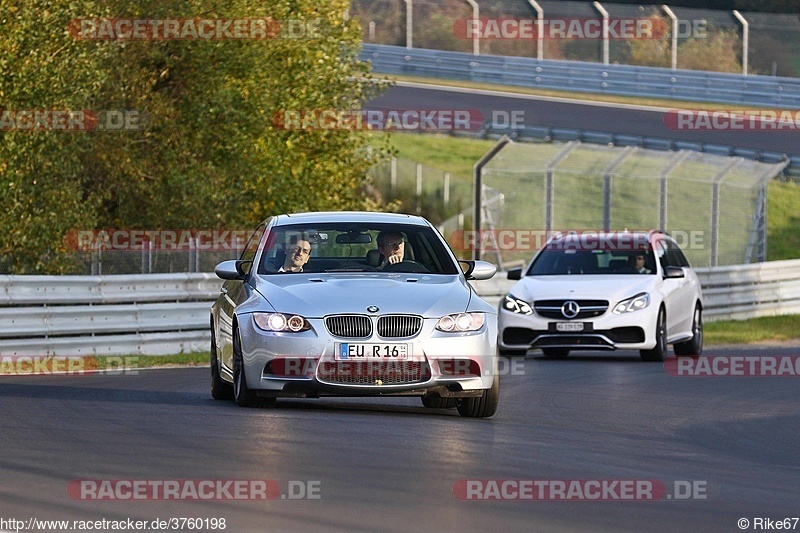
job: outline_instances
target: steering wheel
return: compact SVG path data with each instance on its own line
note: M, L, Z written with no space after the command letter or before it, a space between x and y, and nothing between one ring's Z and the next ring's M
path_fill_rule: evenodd
M413 260L404 260L400 262L392 264L387 264L383 269L383 271L396 271L400 272L423 273L428 273L431 271L422 264Z

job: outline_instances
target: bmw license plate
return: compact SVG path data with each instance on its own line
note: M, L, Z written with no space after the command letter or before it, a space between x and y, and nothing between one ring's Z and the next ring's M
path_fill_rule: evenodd
M584 323L576 322L557 322L556 325L556 330L560 332L582 332L584 329Z
M387 343L337 343L335 360L364 360L368 359L393 360L403 360L408 359L410 350L408 344Z

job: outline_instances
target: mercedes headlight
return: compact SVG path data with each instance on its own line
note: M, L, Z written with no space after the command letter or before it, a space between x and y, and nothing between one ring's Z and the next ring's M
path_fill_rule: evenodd
M533 310L529 304L525 301L521 299L517 298L510 294L507 294L503 301L503 308L509 311L519 314L529 315L533 314Z
M650 298L648 293L641 293L637 295L620 302L614 307L613 312L615 314L621 314L634 312L646 308L650 302Z

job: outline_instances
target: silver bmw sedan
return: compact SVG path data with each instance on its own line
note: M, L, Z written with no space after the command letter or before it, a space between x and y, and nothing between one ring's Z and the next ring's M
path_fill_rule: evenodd
M465 417L490 417L496 412L499 396L496 349L497 309L478 297L467 280L490 279L497 267L484 261L459 261L436 229L422 217L397 214L358 212L322 212L281 215L266 219L251 236L239 260L224 261L214 272L225 281L211 311L211 393L215 399L233 399L241 406L273 406L279 398L317 398L321 396L419 396L427 408L455 408Z

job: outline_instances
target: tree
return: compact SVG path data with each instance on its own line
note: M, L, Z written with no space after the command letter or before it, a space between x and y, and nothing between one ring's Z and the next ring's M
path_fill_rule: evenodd
M94 110L102 119L118 110L143 116L143 127L137 130L68 132L0 130L0 199L6 208L0 218L6 231L0 234L0 268L13 272L70 272L71 265L63 237L69 230L113 227L156 229L247 227L276 212L328 209L357 209L370 206L365 198L366 172L375 159L364 150L364 130L281 130L270 118L286 110L357 109L372 89L367 66L356 59L361 41L357 21L345 17L348 1L287 0L263 5L242 0L201 2L190 0L177 7L153 0L97 2L82 0L66 3L42 0L0 0L0 110ZM272 19L281 33L267 39L116 40L76 38L75 19Z

